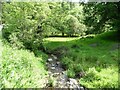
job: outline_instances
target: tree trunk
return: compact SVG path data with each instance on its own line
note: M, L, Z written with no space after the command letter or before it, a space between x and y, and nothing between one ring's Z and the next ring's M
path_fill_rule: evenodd
M42 43L41 42L39 49L40 50L44 52L46 52L46 48L44 47Z
M62 31L62 36L64 36L64 33Z

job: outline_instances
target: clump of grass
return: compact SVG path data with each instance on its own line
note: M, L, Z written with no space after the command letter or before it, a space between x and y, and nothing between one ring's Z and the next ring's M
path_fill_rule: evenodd
M75 77L75 73L73 69L68 69L67 72L67 76L70 78L74 78Z
M80 84L81 84L89 88L118 88L118 75L117 70L116 72L113 66L111 69L111 67L104 69L103 69L99 72L95 69L97 68L91 67L93 68L89 68L89 69L84 77L80 79Z
M48 80L48 84L47 87L53 87L53 79L49 78Z

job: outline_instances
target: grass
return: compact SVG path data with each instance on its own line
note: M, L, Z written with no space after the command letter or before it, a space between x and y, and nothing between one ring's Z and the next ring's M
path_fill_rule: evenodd
M74 40L79 39L79 37L48 37L50 38L45 38L44 41L48 42L46 41L56 42L54 41L61 42L71 41Z
M61 61L66 67L68 76L71 77L78 78L80 83L86 87L91 88L117 88L118 86L118 51L117 47L116 47L119 42L116 39L116 32L112 31L113 32L107 32L100 35L98 35L93 38L89 37L81 38L75 38L71 40L71 38L58 38L47 38L44 44L44 46L48 49L46 50L52 51L58 48L63 46L67 48L69 48L65 52L61 59ZM78 73L82 75L82 77L78 77ZM108 37L110 37L111 36L110 40ZM114 79L113 77L114 75Z
M0 70L1 68L0 75L0 88L43 88L45 86L47 71L45 69L45 64L44 66L45 60L45 56L47 60L47 58L46 55L40 52L38 53L40 53L39 57L37 57L31 52L27 50L19 50L11 48L8 44L4 43L2 43L4 44L0 46L0 49L3 49L1 58L0 63L1 63L0 66L1 64Z

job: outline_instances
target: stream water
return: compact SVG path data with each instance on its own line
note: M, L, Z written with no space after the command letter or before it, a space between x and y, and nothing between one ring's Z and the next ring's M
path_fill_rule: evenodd
M54 78L55 82L54 81L53 85L50 85L50 82L48 86L46 86L47 88L51 87L56 88L65 88L69 90L86 90L84 87L80 86L80 85L77 81L77 80L72 78L68 78L68 77L65 72L66 72L62 67L62 66L59 60L56 56L52 54L53 55L50 55L47 61L46 65L49 73L49 77L50 77Z

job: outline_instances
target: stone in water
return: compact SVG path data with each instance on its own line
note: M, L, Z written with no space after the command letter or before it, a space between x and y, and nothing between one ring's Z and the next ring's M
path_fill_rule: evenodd
M83 87L79 87L80 89L81 90L81 89L84 90L84 88Z
M69 80L72 84L73 83L77 85L78 84L76 80L71 78L69 78Z
M55 64L50 65L53 67L55 67Z
M55 69L55 67L51 67L51 69Z
M58 58L56 56L52 54L51 56L56 60Z
M61 63L60 62L56 62L57 65Z
M54 60L51 58L48 59L49 62Z

